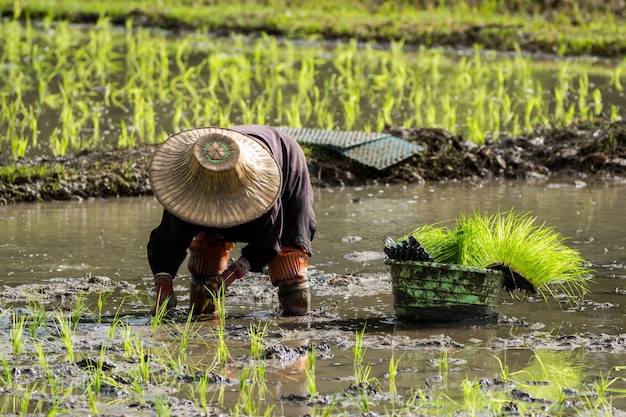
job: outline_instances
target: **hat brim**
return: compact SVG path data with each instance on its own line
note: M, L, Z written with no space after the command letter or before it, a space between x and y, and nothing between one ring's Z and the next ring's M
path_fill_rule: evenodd
M165 209L181 219L194 224L208 227L223 228L245 224L258 218L270 210L279 196L282 184L282 175L276 160L265 146L248 136L232 130L214 127L202 127L180 132L170 137L157 148L151 160L149 176L152 189L155 196ZM216 140L236 142L238 154L234 162L228 161L228 168L218 173L206 168L207 162L200 160L197 150L199 142Z

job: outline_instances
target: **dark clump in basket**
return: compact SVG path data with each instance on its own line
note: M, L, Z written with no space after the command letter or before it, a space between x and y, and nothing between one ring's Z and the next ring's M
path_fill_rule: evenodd
M520 291L524 291L528 294L537 294L537 290L530 281L510 266L505 264L495 264L488 266L489 269L501 271L503 274L503 288L510 293L516 290Z
M426 262L434 262L434 259L430 255L423 247L413 236L409 236L409 237L399 242L389 242L384 246L384 251L388 258L396 260L404 260Z

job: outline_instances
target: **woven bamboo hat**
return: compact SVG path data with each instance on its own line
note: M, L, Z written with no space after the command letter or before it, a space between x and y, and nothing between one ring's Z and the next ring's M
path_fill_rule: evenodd
M282 175L277 162L265 146L246 135L232 130L214 127L202 127L180 132L170 137L158 147L151 161L149 176L154 195L163 206L174 215L188 222L202 226L222 228L244 224L261 216L273 206L279 195L282 183Z

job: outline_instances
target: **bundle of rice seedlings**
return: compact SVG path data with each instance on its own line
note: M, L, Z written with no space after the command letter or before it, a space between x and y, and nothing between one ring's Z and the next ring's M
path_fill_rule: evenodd
M436 262L449 263L502 270L504 274L503 287L510 293L517 289L529 293L540 293L544 298L557 296L553 289L557 288L571 299L584 297L588 290L588 277L590 270L585 266L586 262L577 251L566 246L564 238L553 229L537 223L537 219L529 213L516 213L512 210L506 212L499 212L490 216L477 213L470 217L460 216L454 229L443 227L423 226L410 233L430 254Z
M436 262L445 263L456 263L456 259L458 250L457 246L458 240L448 227L437 227L430 225L422 227L411 233L397 240L402 241L413 235L418 241L427 251ZM419 239L416 238L419 234Z

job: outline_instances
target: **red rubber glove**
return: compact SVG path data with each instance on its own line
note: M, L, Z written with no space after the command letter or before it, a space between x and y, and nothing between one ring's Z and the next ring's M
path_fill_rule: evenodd
M225 288L229 286L234 281L243 277L250 270L250 266L248 261L245 258L241 257L232 263L221 275Z
M151 311L152 316L156 316L158 311L165 302L166 305L166 311L165 309L166 316L172 317L177 303L177 299L173 289L173 278L167 273L157 273L154 277L155 289L155 293L153 297L153 305Z

